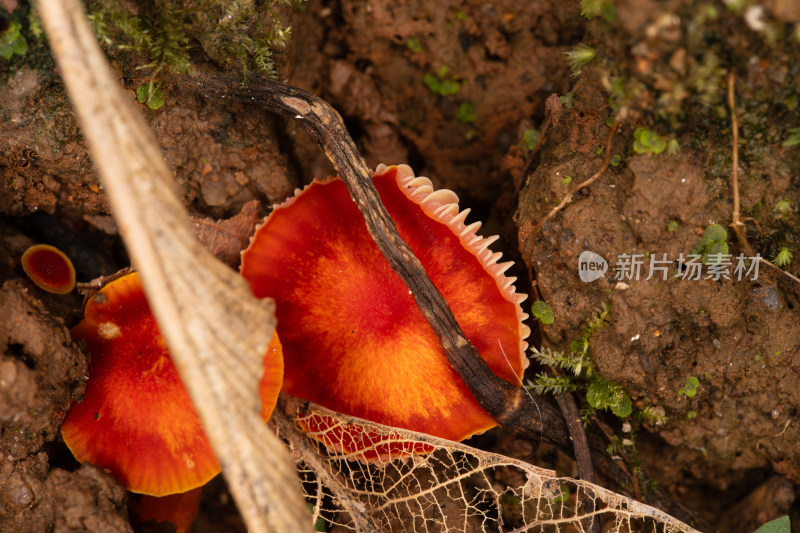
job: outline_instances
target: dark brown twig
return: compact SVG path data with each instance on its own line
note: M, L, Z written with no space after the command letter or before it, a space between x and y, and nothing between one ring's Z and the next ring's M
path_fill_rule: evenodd
M299 120L325 153L344 182L362 214L370 234L392 268L410 289L418 306L437 336L450 363L459 374L483 408L501 424L534 439L542 437L568 453L572 450L571 437L559 410L549 402L534 403L524 388L513 385L495 375L463 333L444 299L427 276L420 262L399 235L373 184L366 164L349 135L338 112L325 101L305 91L271 80L250 78L243 84L240 79L199 76L194 79L180 79L175 82L189 90L212 96L256 104L288 118ZM605 443L601 436L590 436L589 444L596 465L614 484L623 485L628 477L605 453ZM683 521L697 521L689 511L665 495L653 502ZM598 176L608 165L607 155Z
M595 482L594 470L588 441L575 400L571 393L555 395L555 397L573 441L573 449L580 479L591 483ZM600 520L590 517L585 519L587 530L591 533L600 533ZM591 502L595 499L593 494L586 494L581 496L582 503L587 513L591 508Z

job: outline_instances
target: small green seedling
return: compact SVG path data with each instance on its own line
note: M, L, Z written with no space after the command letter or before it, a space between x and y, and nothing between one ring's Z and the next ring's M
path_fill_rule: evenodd
M573 178L570 176L565 176L561 181L562 185L567 186L572 182Z
M687 412L686 418L689 420L691 420L697 417L697 412L693 410L691 410Z
M800 144L800 127L789 128L789 136L786 141L782 144L785 147L792 147Z
M667 143L665 139L655 131L640 127L635 130L634 135L634 143L633 148L636 153L641 154L651 153L652 154L657 155L663 152L667 147Z
M448 70L446 66L443 66L439 69L438 76L431 73L426 73L423 78L423 81L426 86L431 92L440 96L447 96L455 94L459 91L460 85L454 76L447 79Z
M698 378L694 376L690 376L686 381L685 385L679 390L679 394L687 397L688 398L694 397L697 393L700 382Z
M784 199L777 202L775 206L774 211L778 213L783 216L790 214L792 210L792 207L790 201Z
M154 85L151 93L151 84L143 84L136 90L137 102L145 104L152 110L156 110L163 106L165 102L163 91L159 85Z
M703 264L713 264L721 260L721 256L729 254L729 248L727 242L728 234L726 229L719 224L711 224L706 229L701 241L692 249L692 254L700 256Z
M531 309L532 316L538 320L544 325L548 325L554 323L554 313L551 307L546 302L539 300L533 302Z
M529 151L534 149L539 140L540 136L540 131L533 129L526 129L523 134L523 140Z
M680 152L680 146L677 140L675 139L671 139L668 141L667 148L667 153L670 155L675 155Z
M418 53L422 51L422 47L421 43L419 39L415 37L410 37L406 42L407 49L414 53Z
M617 17L616 9L613 0L581 0L580 4L581 10L581 15L590 20L598 16L610 23L616 21Z
M673 232L678 228L678 224L676 220L671 220L667 223L666 227L667 231L672 232Z
M788 247L784 246L779 251L777 255L774 260L775 265L779 267L784 267L790 265L794 256Z
M626 391L619 385L609 382L597 374L595 374L586 392L586 399L590 406L595 409L610 409L614 414L620 418L627 418L632 412L632 402L630 397Z
M22 56L27 52L28 48L27 42L21 32L21 26L19 23L12 21L7 30L0 35L0 56L9 61L14 54Z
M464 124L476 122L478 116L475 109L475 104L469 102L465 102L460 105L457 114L457 119Z
M597 58L597 53L595 49L583 43L582 43L565 53L566 56L571 68L573 76L578 76L581 72L582 68L588 65Z
M761 525L754 533L791 533L791 522L788 514L781 517Z
M622 158L620 154L615 153L610 159L609 164L613 167L617 167L621 164Z

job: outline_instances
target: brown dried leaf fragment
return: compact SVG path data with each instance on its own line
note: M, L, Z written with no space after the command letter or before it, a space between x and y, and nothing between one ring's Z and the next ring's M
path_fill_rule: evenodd
M220 220L214 220L210 218L199 218L191 217L192 227L199 242L221 261L234 269L238 269L241 253L248 245L257 225L261 219L259 215L259 203L256 199L244 205L240 213L228 219Z

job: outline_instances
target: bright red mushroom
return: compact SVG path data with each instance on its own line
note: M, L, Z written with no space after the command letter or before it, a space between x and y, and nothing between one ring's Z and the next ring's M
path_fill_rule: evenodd
M138 275L133 273L115 280L103 287L87 304L83 321L72 330L74 339L85 341L90 356L89 375L84 398L72 406L62 426L62 434L67 445L79 461L92 463L109 470L129 491L158 496L182 493L203 485L220 471L219 465L147 303ZM278 350L271 349L272 362L267 367L260 389L264 398L272 398L273 408L282 382L282 359ZM271 407L265 406L263 414L271 414Z
M496 425L495 421L483 410L447 360L438 341L406 287L390 267L367 232L362 217L340 179L316 182L271 212L243 254L241 271L256 296L276 299L277 329L284 351L284 390L338 412L459 441ZM459 211L457 195L447 190L434 191L428 178L416 178L408 166L378 167L372 179L402 238L408 243L451 308L462 329L495 374L517 385L525 368L528 328L520 304L526 297L515 292L512 279L502 275L512 263L497 264L500 255L487 248L497 237L485 239L475 234L481 223L463 224L469 210ZM363 438L357 434L346 435L339 448Z
M58 294L66 294L72 291L76 284L75 271L72 263L68 257L58 249L49 245L40 244L29 247L23 254L21 260L22 268L31 280L39 287L46 291Z

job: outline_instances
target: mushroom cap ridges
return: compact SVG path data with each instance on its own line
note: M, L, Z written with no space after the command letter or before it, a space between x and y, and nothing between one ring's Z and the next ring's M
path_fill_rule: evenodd
M83 400L73 404L62 426L64 440L77 459L108 469L128 490L158 496L184 492L203 485L219 472L220 468L148 305L137 273L132 273L106 284L86 305L85 318L71 331L76 340L84 340L91 358L88 382Z
M341 180L314 183L273 211L256 233L242 260L242 272L257 297L274 297L285 366L284 390L336 411L394 426L459 440L497 425L481 408L446 358L436 337L400 278L393 272L367 232L362 218ZM479 225L463 226L464 212L459 212L456 195L449 191L433 191L427 178L415 178L408 167L380 167L372 179L399 231L449 304L463 331L497 375L517 385L526 364L524 339L530 330L520 321L525 317L519 305L525 296L514 293L512 281L501 274L509 266L495 264L499 255L486 250L492 239L484 239L473 233Z

